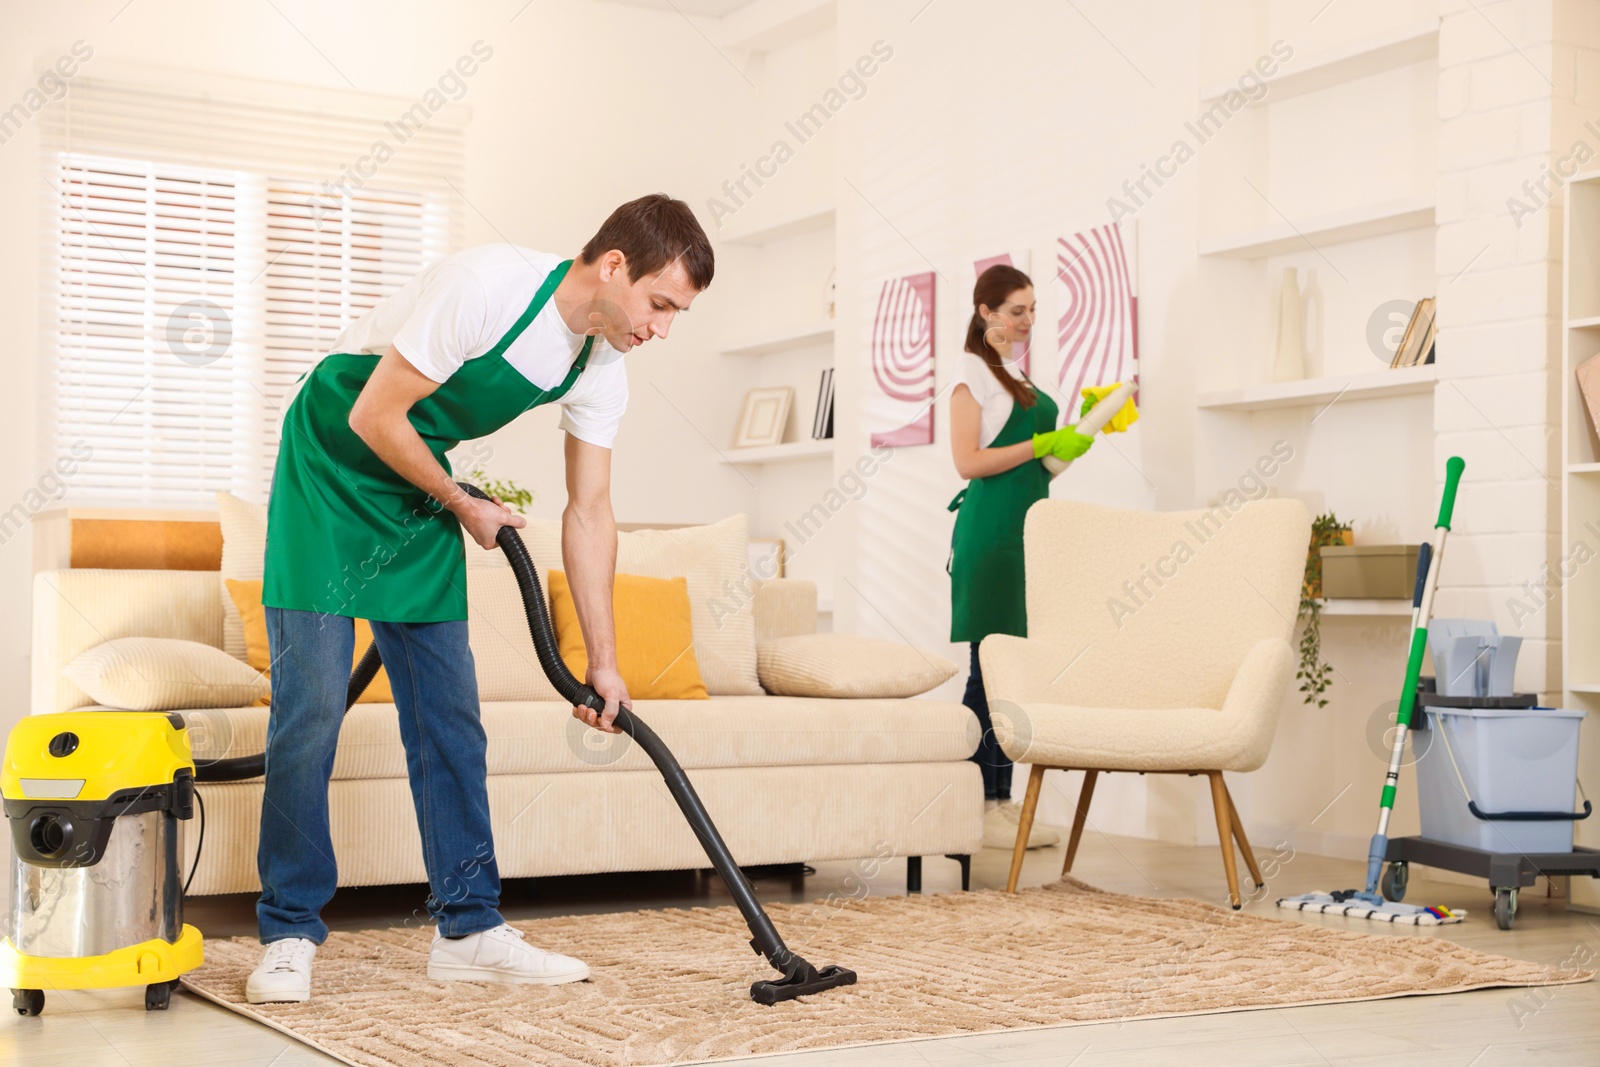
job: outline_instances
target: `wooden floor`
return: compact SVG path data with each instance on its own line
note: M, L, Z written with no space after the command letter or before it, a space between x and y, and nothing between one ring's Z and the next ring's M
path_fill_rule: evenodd
M1548 1067L1600 1064L1600 982L1536 990L1495 990L1351 1004L1066 1027L732 1061L774 1067L952 1067L983 1064L1091 1067L1142 1064L1223 1064L1229 1067L1346 1064L1368 1067L1482 1067L1535 1063ZM142 992L51 993L44 1016L27 1019L8 1014L0 1024L0 1067L111 1067L242 1065L273 1067L337 1062L275 1032L181 991L166 1014L142 1011ZM1473 913L1465 924L1426 931L1281 911L1271 903L1279 896L1349 886L1364 876L1357 863L1280 851L1270 865L1271 843L1255 842L1270 884L1247 908L1258 914L1391 936L1447 937L1480 950L1549 963L1600 961L1600 917L1565 912L1560 902L1524 895L1515 930L1503 933L1493 924L1488 889L1432 882L1415 869L1406 900L1467 908ZM1099 887L1136 894L1222 900L1226 894L1218 851L1086 834L1074 874ZM686 873L508 882L504 912L511 917L729 902L719 882ZM419 906L425 894L421 886L341 891L326 916L332 926L349 930L380 925ZM212 937L255 933L252 898L200 898L186 917ZM784 876L755 882L763 900L808 900L844 889L850 863L822 863L800 888ZM974 887L1004 887L1010 853L986 849L974 863ZM1056 848L1029 853L1022 884L1049 882L1058 875L1063 853ZM958 891L956 864L931 857L924 861L924 892ZM903 893L904 864L890 863L873 883L874 892Z

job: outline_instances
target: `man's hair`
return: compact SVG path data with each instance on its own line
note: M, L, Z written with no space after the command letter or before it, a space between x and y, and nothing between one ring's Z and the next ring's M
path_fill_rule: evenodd
M657 272L675 260L681 261L690 280L697 290L704 290L711 283L714 273L714 255L705 233L686 203L660 193L647 195L616 208L581 251L581 261L589 265L614 248L625 255L630 281L636 282L643 276Z

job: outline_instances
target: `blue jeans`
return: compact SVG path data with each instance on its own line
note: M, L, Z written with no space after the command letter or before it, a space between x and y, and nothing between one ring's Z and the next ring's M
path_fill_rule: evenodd
M994 734L979 661L979 642L971 642L970 671L962 703L975 712L979 722L981 734L977 751L969 759L979 764L982 776L986 800L1010 800L1014 764L1001 748Z
M466 620L432 623L371 623L393 692L431 893L426 905L443 936L457 937L493 928L503 921L498 911L500 884L493 849L486 781L486 736L480 723L478 694ZM319 913L336 890L337 870L329 829L328 786L343 715L354 647L352 619L310 611L265 607L271 661L271 704L266 749L266 777L257 862L263 892L256 906L261 943L301 936L321 945L329 932Z

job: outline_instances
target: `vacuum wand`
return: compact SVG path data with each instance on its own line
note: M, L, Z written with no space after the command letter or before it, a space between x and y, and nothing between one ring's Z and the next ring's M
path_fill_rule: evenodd
M651 758L715 868L733 896L753 936L750 945L784 976L783 980L756 982L751 987L751 998L766 1005L856 982L855 972L833 965L818 969L788 948L756 898L750 883L734 861L683 769L655 732L625 705L620 706L613 723L631 737ZM495 538L508 559L519 586L535 650L541 666L560 696L572 704L603 713L607 702L591 686L579 681L562 661L534 564L514 527L502 525ZM476 486L457 482L464 491L483 500L489 497Z

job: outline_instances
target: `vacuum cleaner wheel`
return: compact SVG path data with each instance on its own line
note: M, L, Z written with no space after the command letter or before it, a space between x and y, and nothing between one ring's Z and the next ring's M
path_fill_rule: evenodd
M13 1007L17 1014L25 1017L41 1015L44 1004L44 991L37 989L12 989Z
M147 1011L164 1011L168 1009L172 991L179 983L174 979L173 981L153 983L146 987L145 1006Z

